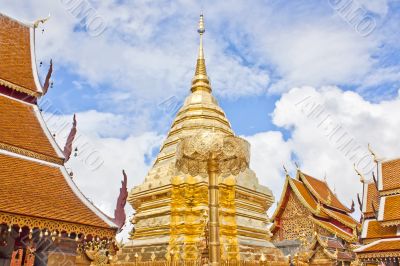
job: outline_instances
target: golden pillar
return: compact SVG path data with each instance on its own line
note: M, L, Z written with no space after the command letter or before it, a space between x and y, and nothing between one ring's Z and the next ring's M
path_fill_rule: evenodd
M249 146L248 142L240 138L231 135L227 135L208 131L203 131L193 136L185 138L178 144L177 151L177 158L176 165L178 169L193 176L205 174L208 175L209 181L209 259L210 265L215 266L220 265L221 256L220 255L219 215L219 190L218 186L220 173L225 176L232 174L236 175L247 168L249 164Z
M220 261L220 257L219 222L219 199L218 176L218 164L215 153L212 153L209 160L207 164L209 180L209 242L210 266L219 265Z

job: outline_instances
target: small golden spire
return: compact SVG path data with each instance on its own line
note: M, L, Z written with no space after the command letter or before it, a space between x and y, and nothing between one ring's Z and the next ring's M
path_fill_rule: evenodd
M207 75L205 61L203 46L203 35L205 32L204 22L204 18L202 14L201 13L199 23L198 32L200 36L200 41L199 50L196 67L195 74L195 75L192 80L192 82L191 91L194 92L198 90L204 90L208 92L211 92L211 88L209 79Z

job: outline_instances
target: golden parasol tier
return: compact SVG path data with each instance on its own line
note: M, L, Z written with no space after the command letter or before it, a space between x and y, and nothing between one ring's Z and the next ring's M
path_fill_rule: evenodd
M207 174L209 178L209 242L210 265L220 265L220 259L219 221L219 202L218 175L236 175L248 168L250 155L249 150L250 145L247 141L238 137L207 131L203 131L191 137L184 138L177 146L177 158L176 165L178 169L185 173L193 176Z

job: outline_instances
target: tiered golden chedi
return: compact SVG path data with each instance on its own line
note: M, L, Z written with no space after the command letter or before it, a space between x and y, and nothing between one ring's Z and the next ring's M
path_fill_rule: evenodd
M266 213L274 199L270 190L259 184L255 173L248 167L249 155L249 144L242 139L235 137L228 120L212 94L211 84L207 75L203 49L202 38L204 31L203 19L201 15L199 30L200 36L200 45L195 74L192 82L191 91L177 115L155 162L142 184L133 188L129 196L128 200L136 211L133 221L134 229L131 234L131 243L125 246L123 254L126 261L175 260L185 261L208 258L209 247L218 248L220 260L255 260L261 257L270 260L276 260L281 254L270 242L271 233L268 228L269 219ZM218 239L212 239L214 234L219 234Z

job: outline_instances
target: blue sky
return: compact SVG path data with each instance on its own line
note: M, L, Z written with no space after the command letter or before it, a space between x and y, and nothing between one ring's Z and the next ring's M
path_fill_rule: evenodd
M36 38L37 60L44 62L39 72L44 79L51 57L55 66L53 78L54 86L42 100L52 103L48 112L55 112L60 120L70 122L73 112L78 114L78 130L91 146L99 152L104 163L99 169L91 170L79 159L71 160L70 166L78 176L74 179L84 192L106 211L111 212L118 189L121 169L127 169L130 187L142 181L173 119L168 103L179 105L189 93L190 82L193 75L198 44L197 23L200 10L204 12L206 25L205 52L208 73L211 79L213 91L237 134L245 137L252 143L252 167L258 175L261 183L270 187L277 198L283 182L282 164L286 164L293 171L293 161L297 159L304 170L321 178L326 174L331 185L337 187L338 194L348 204L361 187L352 169L353 162L320 132L314 121L295 108L300 98L311 95L364 149L369 142L385 157L399 156L400 146L397 137L400 127L399 93L400 85L400 36L398 32L400 0L312 0L290 1L277 0L265 1L148 1L34 0L24 1L2 0L0 11L23 21L31 21L51 14L51 19L38 30ZM88 26L89 20L81 16L71 3L78 3L92 10L104 27L100 34ZM65 134L56 137L62 146ZM105 187L110 189L101 195L97 192ZM49 121L50 127L55 132L58 127ZM348 9L342 8L348 2Z

